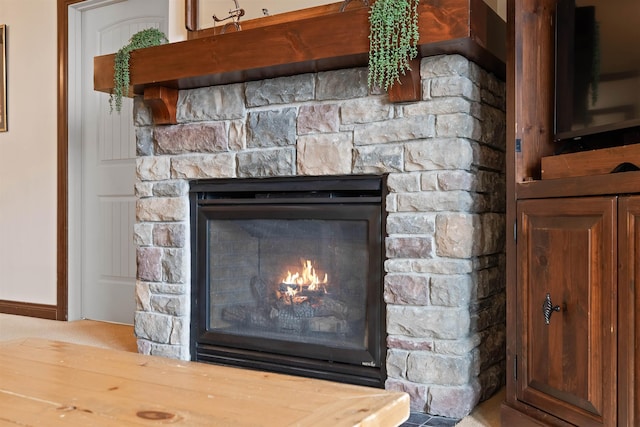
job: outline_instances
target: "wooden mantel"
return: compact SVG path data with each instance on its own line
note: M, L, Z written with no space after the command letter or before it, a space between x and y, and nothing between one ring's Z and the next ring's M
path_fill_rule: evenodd
M187 89L338 69L367 66L369 42L368 7L355 9L265 26L142 49L132 52L130 64L131 85L129 95L142 95L152 108L156 124L176 123L175 113L178 90ZM482 0L421 0L419 7L419 57L458 53L504 78L505 71L504 60L506 48L506 23ZM113 70L114 54L94 57L94 90L110 93L113 87ZM417 66L404 78L402 85L395 85L390 95L391 101L409 101L419 98L419 70Z

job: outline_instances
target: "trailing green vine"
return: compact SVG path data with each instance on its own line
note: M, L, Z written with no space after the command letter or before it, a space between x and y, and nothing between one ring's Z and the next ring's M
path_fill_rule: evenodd
M368 78L369 87L378 86L387 90L400 79L400 73L404 74L410 68L409 61L418 56L417 43L419 38L418 25L418 14L417 9L419 0L376 0L371 7L369 15L370 31L369 39L370 43L369 53Z
M156 28L147 28L136 33L131 37L128 44L119 49L114 58L114 86L110 96L109 102L111 113L114 109L119 113L121 110L123 96L129 91L130 76L129 63L131 51L142 48L160 45L168 41L166 36L163 32Z

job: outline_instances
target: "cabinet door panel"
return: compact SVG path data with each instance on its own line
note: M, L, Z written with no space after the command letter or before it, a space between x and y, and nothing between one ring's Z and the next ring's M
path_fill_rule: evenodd
M588 198L531 200L518 202L518 239L517 243L518 269L518 297L519 316L517 350L518 354L517 389L518 399L577 425L584 426L615 425L616 371L616 263L615 226L616 198ZM550 315L548 325L543 310L544 303L550 304Z
M640 358L640 309L640 293L636 292L636 288L640 283L640 196L620 197L618 212L619 244L619 288L618 292L619 298L619 371L618 378L619 396L618 403L619 425L630 426L637 426L640 422Z

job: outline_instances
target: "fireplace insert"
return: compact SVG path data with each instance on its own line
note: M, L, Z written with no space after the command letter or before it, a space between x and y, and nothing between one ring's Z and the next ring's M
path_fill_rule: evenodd
M197 180L190 183L192 266L192 305L191 352L193 360L311 377L383 388L385 377L385 309L382 294L383 262L385 176L346 176L342 177L302 177L213 180Z

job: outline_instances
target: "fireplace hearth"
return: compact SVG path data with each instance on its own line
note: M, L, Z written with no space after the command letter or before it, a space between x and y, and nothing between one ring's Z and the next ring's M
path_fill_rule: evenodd
M383 387L385 379L385 308L382 296L385 176L334 176L218 180L195 180L190 185L192 251L193 255L191 352L192 360L259 369L372 386Z

